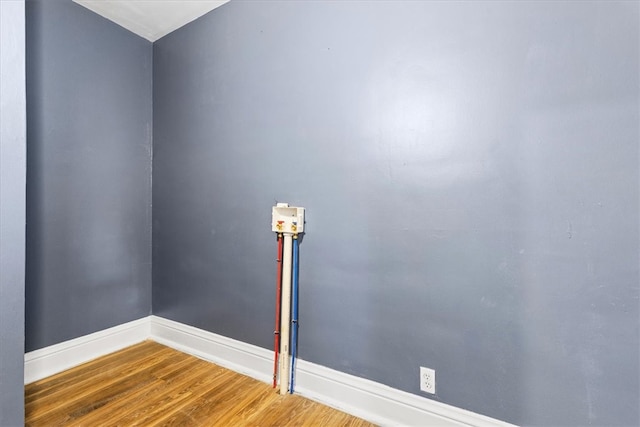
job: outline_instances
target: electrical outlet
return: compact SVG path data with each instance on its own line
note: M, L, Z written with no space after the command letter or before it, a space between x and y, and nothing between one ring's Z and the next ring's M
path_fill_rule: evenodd
M431 394L435 394L435 370L428 368L424 367L420 367L420 390Z

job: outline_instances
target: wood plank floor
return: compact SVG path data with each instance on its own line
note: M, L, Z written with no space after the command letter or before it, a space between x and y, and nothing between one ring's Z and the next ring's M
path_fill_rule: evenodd
M25 386L25 425L30 426L266 426L372 426L370 423L296 395L279 396L269 385L151 341L147 341L103 357L50 377Z

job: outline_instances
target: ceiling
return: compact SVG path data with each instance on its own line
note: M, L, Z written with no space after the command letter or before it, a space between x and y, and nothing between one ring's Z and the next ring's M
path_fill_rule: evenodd
M214 9L228 2L230 0L72 0L75 2L135 33L153 42L167 34L181 27Z

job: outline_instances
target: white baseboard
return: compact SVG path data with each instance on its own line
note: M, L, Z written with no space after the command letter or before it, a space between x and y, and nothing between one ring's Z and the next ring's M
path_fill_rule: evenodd
M150 339L173 348L209 361L229 369L265 382L272 382L273 357L272 353L265 349L174 321L156 316L150 316Z
M150 316L25 354L25 385L142 341L150 339L217 364L267 383L272 382L273 356L272 351L157 316ZM439 426L515 427L507 423L389 387L382 384L347 374L302 360L297 360L295 392L301 395L380 425L399 426Z
M26 384L42 379L96 358L148 339L150 335L149 329L150 321L149 316L94 333L30 352L25 354L24 379Z
M357 377L299 359L296 363L296 379L295 392L301 395L380 425L399 426L452 426L513 427L513 425L491 418L402 391L368 380ZM150 316L150 338L155 341L215 363L267 383L272 382L273 353L269 350L225 337L177 322L155 316Z

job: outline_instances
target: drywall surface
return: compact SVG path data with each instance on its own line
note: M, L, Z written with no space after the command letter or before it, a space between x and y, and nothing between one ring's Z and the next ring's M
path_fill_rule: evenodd
M418 378L419 365L436 370L436 400L513 423L527 425L639 425L639 396L638 105L639 4L635 2L235 2L228 4L154 43L153 313L269 349L273 340L276 239L270 228L270 209L278 200L307 208L307 222L301 247L299 356L303 359L421 395Z
M25 35L24 0L10 2L0 1L0 426L23 426L24 418L23 372L24 328L25 261L26 133L25 54Z
M26 351L30 351L120 324L149 314L151 309L151 165L152 131L152 44L71 1L30 1L26 2L27 16L27 91L28 113Z

